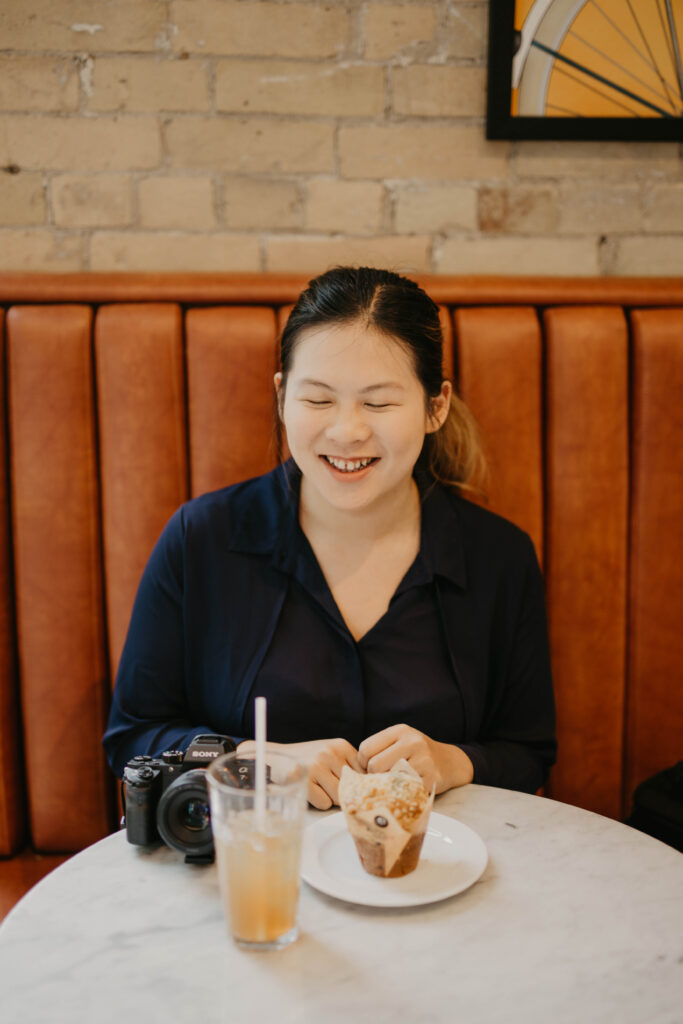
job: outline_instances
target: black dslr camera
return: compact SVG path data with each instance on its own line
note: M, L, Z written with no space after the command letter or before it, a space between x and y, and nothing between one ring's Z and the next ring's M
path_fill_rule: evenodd
M213 860L214 854L207 784L204 770L218 756L236 749L234 742L223 735L199 735L194 737L187 751L167 750L158 759L143 754L133 757L124 768L125 798L125 817L128 843L147 847L161 839L169 846L185 854L186 862L205 863Z

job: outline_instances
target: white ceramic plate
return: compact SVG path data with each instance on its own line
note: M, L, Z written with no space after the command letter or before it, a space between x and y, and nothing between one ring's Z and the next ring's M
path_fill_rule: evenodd
M455 819L432 812L418 865L414 872L396 879L371 876L362 868L352 839L346 827L343 813L339 812L309 826L305 829L300 876L310 885L326 894L348 902L381 907L408 907L439 901L463 891L479 879L486 867L488 858L485 844L475 832Z

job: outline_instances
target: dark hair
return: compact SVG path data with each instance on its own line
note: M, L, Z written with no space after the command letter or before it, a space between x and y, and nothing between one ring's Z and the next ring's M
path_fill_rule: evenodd
M311 280L299 297L289 316L280 339L280 364L284 388L301 332L308 328L360 322L401 343L412 359L415 372L424 389L428 414L432 409L432 402L440 393L443 380L443 339L438 306L414 281L387 270L364 267L336 267ZM475 421L465 404L454 391L447 420L437 432L427 434L420 460L438 481L459 489L474 490L483 477L485 464Z

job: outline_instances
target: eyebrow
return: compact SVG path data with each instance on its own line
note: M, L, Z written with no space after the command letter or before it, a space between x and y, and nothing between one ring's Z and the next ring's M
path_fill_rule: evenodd
M404 390L403 385L397 382L391 381L386 381L370 385L362 389L360 393L364 394L374 392L383 389L387 389ZM335 390L330 384L306 377L299 382L300 385L305 385L319 387L329 391Z

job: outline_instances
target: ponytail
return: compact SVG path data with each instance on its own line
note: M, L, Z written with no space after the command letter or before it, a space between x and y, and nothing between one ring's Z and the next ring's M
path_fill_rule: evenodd
M488 474L487 465L476 421L466 403L453 391L448 415L440 430L426 436L425 457L428 470L439 483L464 493L484 497Z

